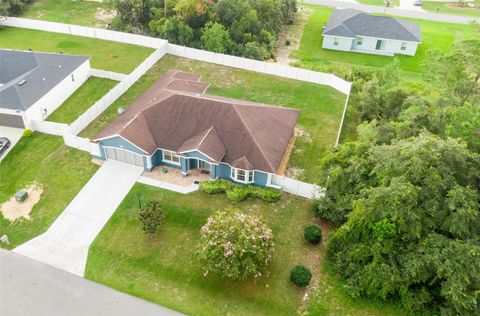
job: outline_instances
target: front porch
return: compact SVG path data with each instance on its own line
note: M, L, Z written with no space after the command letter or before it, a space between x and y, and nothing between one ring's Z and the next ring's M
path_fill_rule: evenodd
M188 170L188 175L183 175L182 170L162 165L156 167L150 172L143 172L142 176L163 182L165 182L184 187L187 187L193 184L197 181L210 181L210 174L203 171L199 169L194 169Z

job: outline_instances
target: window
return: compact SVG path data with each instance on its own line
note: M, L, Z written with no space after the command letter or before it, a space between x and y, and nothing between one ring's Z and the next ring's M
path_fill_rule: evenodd
M376 44L376 48L374 49L379 50L384 50L385 48L385 41L383 40L377 40Z
M73 83L75 81L74 76L74 74L71 74L71 79Z
M407 47L407 43L406 42L402 42L401 46L401 50L404 51L405 51Z
M360 46L363 44L363 38L361 37L357 37L357 45Z
M338 37L334 37L334 41L333 44L334 46L338 46L339 44L339 38Z
M175 164L180 165L180 156L171 151L168 151L164 150L163 153L163 161Z
M231 171L231 178L237 181L245 183L252 183L254 180L254 171L243 170L243 169L232 168Z

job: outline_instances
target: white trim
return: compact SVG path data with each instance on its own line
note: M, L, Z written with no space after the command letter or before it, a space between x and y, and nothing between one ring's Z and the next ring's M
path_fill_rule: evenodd
M182 156L177 154L175 151L166 150L162 150L162 162L163 162L174 165L181 166L181 160ZM179 161L180 162L176 162L171 160L166 160L165 157L165 152L171 153L173 159L174 155L176 157L178 157Z
M107 136L102 138L95 139L92 141L96 142L100 142L100 141L116 137L118 137L124 140L128 143L142 151L145 155L149 155L147 151L138 146L122 136L118 134L114 134L114 135Z
M255 181L255 170L246 170L244 169L231 167L230 173L230 177L233 181L247 184L254 183ZM240 170L245 172L245 179L247 180L242 180L238 179L238 171ZM251 181L249 180L250 176L250 174L252 175L252 179Z
M339 36L335 35L325 34L322 33L323 36L329 36L333 38L334 37L350 39L356 39L357 36L359 36L365 38L377 39L393 41L406 42L418 44L423 43L420 41L412 41L395 39L389 38L373 37L359 34L355 36L356 37Z
M197 151L199 153L203 155L209 159L214 162L216 162L216 160L199 150L197 149L191 149L193 150L188 150L180 152L178 153L183 154L185 154L189 152L193 152ZM194 157L185 157L186 159L189 158L196 158ZM222 158L220 159L223 159L223 155Z

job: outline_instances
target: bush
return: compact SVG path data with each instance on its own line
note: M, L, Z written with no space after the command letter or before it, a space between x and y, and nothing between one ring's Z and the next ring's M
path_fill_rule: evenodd
M312 274L310 270L304 266L302 265L298 265L293 268L290 275L290 279L293 283L299 287L305 287L310 284L311 278L312 278Z
M23 133L23 137L31 137L33 135L33 131L29 129L25 129Z
M309 242L314 245L319 243L320 242L322 237L320 228L319 227L315 225L313 225L306 227L304 230L304 236L305 240Z
M271 203L279 201L283 193L281 190L271 188L267 188L257 187L250 185L242 185L236 184L227 180L221 179L213 181L205 181L200 183L200 191L210 194L226 193L229 200L236 201L242 201L250 197L254 197L259 198L264 201Z
M199 187L201 191L210 194L216 194L225 192L232 189L234 185L233 183L227 180L221 179L213 181L204 181L200 183L200 187Z
M270 188L256 188L255 192L255 196L263 200L263 201L271 203L279 201L283 193L281 190Z
M201 235L198 247L198 256L204 263L204 276L211 272L217 272L223 277L233 279L244 279L250 276L258 277L268 272L267 269L272 257L274 244L273 241L272 231L256 216L244 214L235 210L218 211L212 215L201 229Z
M231 190L227 191L227 197L229 200L236 201L242 201L251 196L254 191L252 187L248 186L242 186L238 185L233 188L233 190Z
M290 40L286 40L285 43L286 46L290 46L291 43Z
M163 221L164 217L163 211L160 208L158 201L149 201L144 208L140 209L139 218L142 223L144 232L151 238L153 238L158 229L161 225Z

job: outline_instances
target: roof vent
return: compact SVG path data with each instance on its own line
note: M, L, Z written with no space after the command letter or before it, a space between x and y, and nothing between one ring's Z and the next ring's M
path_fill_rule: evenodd
M22 80L18 82L19 87L20 86L24 85L27 81L24 79L22 79Z

